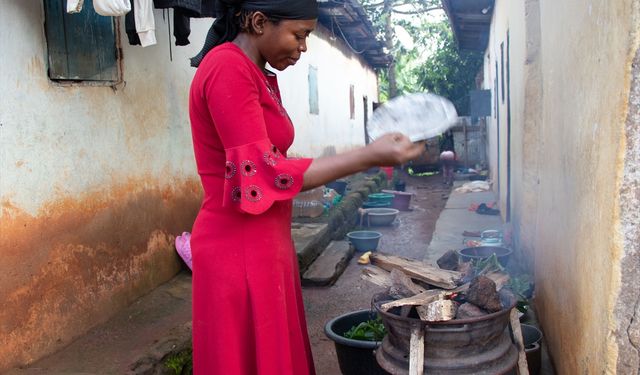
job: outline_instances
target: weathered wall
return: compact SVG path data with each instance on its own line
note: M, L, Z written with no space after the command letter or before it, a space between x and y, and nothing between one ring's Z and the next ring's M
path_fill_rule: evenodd
M507 190L507 109L511 110L511 219L518 249L523 251L534 266L536 281L536 306L554 362L560 374L638 373L640 331L636 322L638 305L638 192L638 105L637 82L631 79L639 73L630 67L638 47L638 1L534 0L516 2L497 0L493 19L485 69L485 87L494 89L495 63L498 59L498 115L489 126L489 155L502 210L506 208ZM500 42L504 44L506 65L506 30L509 30L510 94L502 105ZM500 152L500 162L491 154Z
M157 14L159 45L147 48L130 47L123 37L124 83L115 90L110 87L64 86L55 84L47 78L47 57L43 26L44 19L41 1L7 2L0 13L0 42L9 52L0 55L0 82L3 88L0 103L0 218L0 300L4 303L0 313L0 371L12 365L28 363L66 344L135 299L173 276L181 267L172 245L173 236L189 229L200 203L200 189L194 167L187 110L187 88L193 73L186 60L197 48L174 49L174 61L169 60L167 36L161 14ZM207 31L195 24L195 33Z
M619 234L622 239L620 269L620 290L615 302L614 319L615 328L614 333L618 351L618 356L614 371L618 374L640 374L640 287L640 220L640 156L640 47L640 30L636 29L633 33L632 51L635 48L635 55L630 73L632 77L628 100L627 116L624 131L624 143L620 151L624 154L620 188L619 208L620 212ZM635 17L631 24L640 25L640 2L635 1Z
M296 138L291 150L295 154L315 157L342 151L365 144L363 97L367 97L367 109L369 118L372 112L372 103L378 101L377 77L374 71L364 63L361 57L348 48L344 42L332 36L330 31L320 25L308 40L308 52L303 55L296 65L279 74L283 99L283 104L289 113L296 127ZM308 77L309 64L317 68L319 104L319 114L310 114L308 95L309 86ZM355 118L350 120L350 85L354 85L354 100Z
M192 20L191 46L172 48L173 62L169 57L169 35L160 10L155 12L157 45L145 48L129 46L121 24L124 83L116 87L60 86L47 78L47 59L42 1L9 1L0 12L0 43L8 53L0 53L0 83L3 87L0 103L0 299L0 371L12 366L31 362L64 346L135 299L173 276L181 266L173 248L173 237L183 231L189 231L200 203L201 191L193 157L188 115L188 87L195 70L189 66L188 59L200 49L211 19ZM355 137L356 130L349 130L344 137L335 137L343 127L361 128L362 110L356 103L357 119L348 122L348 111L342 114L348 93L331 99L321 99L321 113L329 113L340 104L341 118L305 120L296 107L308 97L296 74L281 78L283 95L295 121L313 130L298 131L301 155L321 154L328 144L340 139L342 148L363 144L363 137ZM375 95L375 76L350 55L342 58L355 78L356 95ZM309 60L322 58L311 54L314 46L319 45L318 54L329 54L321 40L314 36L310 40ZM330 60L342 61L334 53L318 64L321 72L328 70ZM332 136L315 128L332 123ZM321 95L330 95L320 81ZM367 72L356 72L358 66Z
M620 184L623 174L624 124L628 111L632 47L638 25L632 0L608 1L573 0L561 2L546 0L540 2L541 36L541 70L543 78L542 116L538 197L538 225L535 245L536 253L536 275L538 295L536 303L556 366L561 374L586 374L615 373L617 350L613 329L615 325L614 306L620 287L621 238L618 229L620 217Z

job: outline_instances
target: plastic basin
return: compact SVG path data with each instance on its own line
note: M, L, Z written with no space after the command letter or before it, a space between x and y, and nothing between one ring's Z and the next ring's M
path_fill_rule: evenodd
M373 251L377 249L379 241L382 235L380 232L372 231L355 231L347 233L346 235L350 243L351 243L355 250L360 252Z
M368 195L367 200L373 202L386 202L390 204L394 196L393 194L385 193L374 193Z
M383 226L390 225L396 218L399 212L399 210L392 208L367 208L366 211L366 221L369 225L376 226Z
M367 201L363 203L362 207L365 208L382 208L391 206L391 204L392 203L383 201L377 202L371 201Z

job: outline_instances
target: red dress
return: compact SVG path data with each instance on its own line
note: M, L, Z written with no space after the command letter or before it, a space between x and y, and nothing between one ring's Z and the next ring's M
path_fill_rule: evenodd
M296 255L291 236L291 199L301 190L303 173L311 163L311 159L289 159L285 154L293 140L294 130L290 120L281 105L275 75L267 77L235 44L225 43L210 51L199 67L192 82L189 101L192 135L197 166L204 190L204 200L192 230L191 244L193 259L193 327L194 371L196 375L297 375L314 374L313 364L305 320Z

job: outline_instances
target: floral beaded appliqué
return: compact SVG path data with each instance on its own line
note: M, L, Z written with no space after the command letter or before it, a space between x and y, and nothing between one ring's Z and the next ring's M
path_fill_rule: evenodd
M272 166L273 166L277 165L277 159L278 159L282 156L280 152L276 147L276 146L272 145L270 150L264 153L263 155L263 159L267 165Z
M237 169L234 163L230 161L226 161L225 170L225 177L226 179L230 179L236 174L237 170Z
M260 188L256 185L251 185L245 188L245 197L248 201L252 202L256 202L262 199L262 192Z
M242 174L247 177L250 177L256 174L257 170L255 163L249 160L246 160L241 163L240 168Z
M238 186L234 186L231 193L233 203L234 202L239 202L241 199L242 195L241 188Z
M293 185L294 181L293 177L291 175L282 173L284 174L279 174L275 179L275 186L278 188L283 190L288 189Z
M266 83L267 90L272 98L276 103L278 105L279 113L283 116L289 117L288 116L288 115L282 104L277 92L276 91L270 84L266 79L265 81L265 85Z

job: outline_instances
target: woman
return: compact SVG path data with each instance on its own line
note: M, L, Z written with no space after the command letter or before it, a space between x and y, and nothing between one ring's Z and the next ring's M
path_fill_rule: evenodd
M307 47L306 39L316 26L317 6L315 0L262 0L218 3L220 14L209 33L204 50L191 61L199 66L192 83L190 95L190 113L195 156L205 193L201 209L192 229L191 245L193 254L193 321L194 373L199 374L243 374L296 375L315 374L306 328L296 256L290 233L291 200L299 192L377 165L395 165L417 157L424 147L413 144L402 134L390 134L365 147L331 157L316 159L290 159L285 155L293 140L293 126L281 103L275 75L265 69L266 62L279 71L295 64Z

